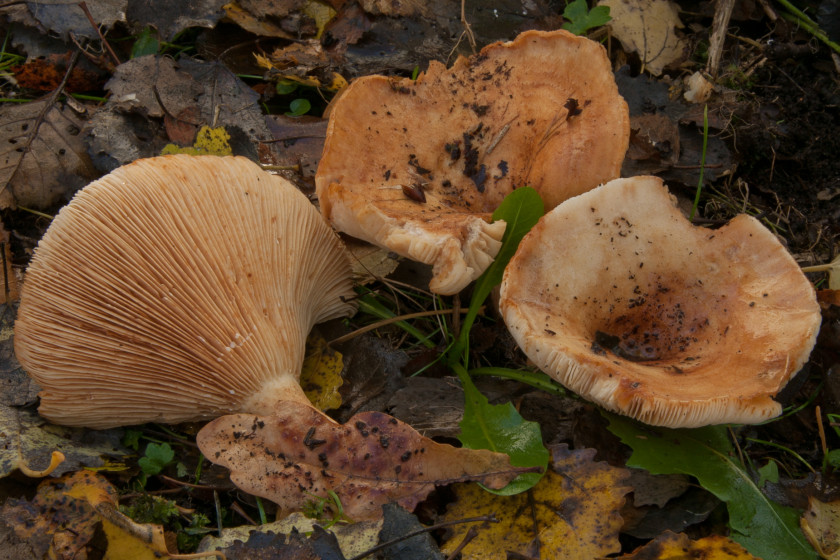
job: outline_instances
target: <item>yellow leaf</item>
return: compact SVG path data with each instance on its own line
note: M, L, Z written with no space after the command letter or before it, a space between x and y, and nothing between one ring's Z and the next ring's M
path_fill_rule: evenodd
M205 124L198 132L194 145L190 147L181 147L174 144L167 144L161 152L161 155L176 154L201 155L215 155L219 156L232 155L232 150L229 144L230 136L227 132L224 127L211 128Z
M822 502L809 496L809 509L803 513L800 522L802 529L811 545L815 548L822 558L829 560L840 560L840 500L828 503Z
M666 531L649 543L629 554L620 556L619 560L683 560L687 559L696 560L760 560L746 551L742 546L726 537L715 535L692 541L685 534Z
M462 559L503 560L508 557L508 551L534 558L563 558L567 560L589 560L621 550L618 534L623 522L619 512L629 488L622 485L629 472L592 459L596 451L591 449L571 451L565 446L557 446L552 449L552 464L543 479L531 490L522 494L504 497L487 493L474 483L455 486L457 501L445 512L444 521L495 513L499 523L487 523L462 551ZM451 553L463 540L470 526L458 525L441 549L446 554Z
M342 354L328 347L327 342L319 333L312 333L307 340L306 351L300 379L300 383L306 395L315 407L321 410L337 409L341 406L342 400L339 389L343 383L341 375L344 366Z
M306 15L312 18L315 22L318 30L315 38L320 39L327 24L336 14L336 10L326 3L315 0L308 0L304 5L301 11Z
M674 30L683 27L678 15L678 7L668 0L599 0L598 5L609 6L611 19L607 25L615 36L629 52L638 52L644 68L654 75L660 75L665 66L677 61L684 56L685 42Z

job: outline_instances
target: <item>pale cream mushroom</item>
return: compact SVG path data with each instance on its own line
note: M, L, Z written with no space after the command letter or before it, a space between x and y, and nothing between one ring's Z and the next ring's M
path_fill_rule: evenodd
M606 51L599 43L562 31L547 32L529 31L506 43L493 43L471 58L459 58L450 69L435 61L415 80L370 75L354 81L332 105L323 156L315 177L322 213L337 229L434 267L430 290L444 294L456 294L485 270L498 252L505 223L488 223L491 213L511 190L528 185L538 190L548 208L618 176L629 141L628 106L618 93Z
M56 217L37 248L26 275L15 331L15 351L24 369L42 385L40 415L59 424L103 428L154 421L171 423L211 418L231 412L270 413L278 399L306 400L298 382L307 334L315 323L353 313L350 265L338 238L307 198L285 179L267 174L245 158L179 155L140 160L118 169L84 188Z
M815 342L821 319L813 288L788 252L761 222L742 214L716 231L692 225L680 212L661 180L649 176L615 180L562 204L547 214L523 240L504 275L499 305L507 326L523 351L539 368L581 396L614 411L657 426L690 427L726 423L756 423L780 414L782 406L772 398L805 363Z

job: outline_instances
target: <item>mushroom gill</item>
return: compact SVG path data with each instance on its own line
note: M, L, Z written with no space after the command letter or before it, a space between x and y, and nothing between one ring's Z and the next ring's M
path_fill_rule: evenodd
M231 412L268 413L279 399L307 400L297 382L302 363L307 333L315 323L352 313L353 307L347 300L353 295L349 263L339 239L304 195L285 179L267 174L245 158L177 155L140 160L118 169L84 188L60 211L39 244L27 272L15 329L15 351L23 367L42 386L40 415L59 424L101 428L154 421L171 423L211 418Z
M741 214L716 231L693 226L680 212L661 180L651 177L622 178L567 201L545 215L522 242L504 274L499 305L507 326L522 349L543 371L582 396L612 410L651 424L670 427L691 427L732 422L756 423L779 414L782 406L772 398L805 363L816 340L821 318L813 287L781 243L755 219Z

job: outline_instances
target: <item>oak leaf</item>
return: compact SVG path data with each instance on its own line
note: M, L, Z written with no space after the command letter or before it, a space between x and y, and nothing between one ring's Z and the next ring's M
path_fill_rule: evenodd
M541 558L562 558L570 560L589 560L619 551L618 533L623 523L619 511L630 488L624 485L628 470L610 466L606 463L592 461L596 451L592 449L570 451L566 445L551 447L552 459L548 472L532 490L513 496L501 497L484 492L475 484L455 486L457 501L448 508L443 520L453 520L495 513L500 523L486 524L462 550L462 559L502 560L511 556ZM444 553L451 553L464 539L469 527L458 525L441 548Z
M382 515L381 506L394 501L410 511L437 486L476 479L490 488L501 488L526 469L511 467L507 455L484 450L472 450L436 443L422 436L411 427L383 413L365 412L355 415L344 425L339 424L307 404L294 401L280 401L272 416L241 414L224 416L209 423L198 433L197 442L203 454L210 460L231 470L231 479L239 488L277 503L282 514L299 509L314 497L326 497L331 490L340 498L346 517L356 520L375 519Z

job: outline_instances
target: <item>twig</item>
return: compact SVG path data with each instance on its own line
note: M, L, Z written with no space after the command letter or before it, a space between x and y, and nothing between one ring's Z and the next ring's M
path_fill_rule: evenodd
M419 529L380 544L358 555L352 557L347 560L360 560L369 556L392 545L409 539L421 534L454 525L467 523L484 522L499 523L494 514L444 522Z
M735 0L718 0L716 5L712 31L709 42L708 57L706 68L706 72L713 77L717 76L724 43L726 36L728 26L735 3Z
M469 529L462 540L456 548L452 552L447 558L446 560L453 560L477 535L478 537L478 532L474 525Z
M105 48L108 52L117 67L121 64L119 59L107 40L102 33L100 28L96 23L92 16L92 15L87 6L85 0L77 4L82 9L92 26L96 31Z
M465 32L469 43L474 54L476 51L476 43L474 35L471 29L471 26L467 20L465 14L465 0L461 0L461 9L460 14L461 22L464 27Z

